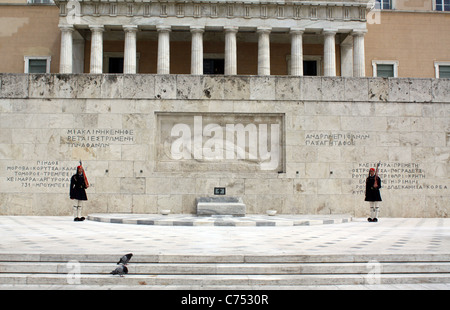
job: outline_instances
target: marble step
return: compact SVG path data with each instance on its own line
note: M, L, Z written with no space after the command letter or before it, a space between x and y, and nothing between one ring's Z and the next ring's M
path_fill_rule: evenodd
M62 285L44 284L29 285L11 284L0 285L1 291L10 290L44 290L48 291L63 290L92 290L125 291L152 290L154 294L164 299L164 295L159 294L168 292L172 298L174 298L174 291L178 290L187 291L209 291L208 295L215 297L215 291L224 291L225 297L229 294L233 295L240 291L246 291L245 294L257 294L261 295L269 293L271 299L274 294L280 297L283 303L291 304L290 299L298 300L298 292L292 292L297 291L305 290L309 291L314 290L319 290L323 291L328 290L392 290L450 290L450 283L396 283L392 284L339 285L341 284L333 285L233 285L232 287L223 285L162 285L158 286L154 285L98 285L66 284ZM172 300L178 304L182 298L186 297L185 292L180 292L181 296ZM196 295L196 292L191 293ZM253 290L258 292L251 292ZM293 298L291 294L295 295Z
M382 262L450 262L450 253L444 254L430 254L426 253L418 254L338 254L286 255L282 254L278 255L243 255L239 254L231 255L227 254L223 255L217 254L206 255L201 254L197 255L171 254L140 255L135 253L129 264L138 263L333 263L337 262L344 263L366 263L371 261ZM116 263L124 253L99 254L49 253L0 253L0 262L59 262L66 263L70 261L101 263Z
M196 274L213 275L243 275L250 274L279 275L286 274L290 275L297 274L366 274L371 273L392 274L415 273L450 273L450 262L371 262L367 263L130 263L128 267L130 275L164 275L168 274L177 275L192 275ZM113 263L79 263L76 261L70 261L66 262L0 262L0 273L21 274L66 274L76 272L83 274L108 274L118 266Z
M192 287L237 286L248 287L271 286L336 285L392 284L450 283L450 254L388 254L366 255L339 254L329 255L168 255L134 255L129 264L129 274L122 277L109 274L116 266L117 259L123 254L33 254L13 253L11 254L0 254L0 286L7 287L13 285L34 286L71 285L75 280L77 285L98 286L145 286L149 288L159 288L167 286L186 288Z
M320 285L356 285L379 284L406 284L429 283L450 283L450 274L420 274L416 273L400 274L384 274L375 276L351 274L301 275L185 275L126 275L122 277L110 275L89 274L73 277L63 274L18 274L0 273L0 285L71 285L75 284L84 285L104 286L111 285L147 286L151 287L170 286L188 287L195 286L270 286L268 285L281 286Z

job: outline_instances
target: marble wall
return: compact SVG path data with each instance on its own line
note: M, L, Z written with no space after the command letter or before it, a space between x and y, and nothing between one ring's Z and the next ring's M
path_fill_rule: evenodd
M255 76L133 75L38 75L0 74L0 214L47 215L71 215L72 203L69 198L69 179L82 159L90 185L85 213L105 212L157 213L162 209L171 209L173 213L195 213L195 197L213 195L214 187L226 187L226 195L242 197L247 206L247 213L263 213L270 208L286 214L314 214L349 213L355 216L367 216L368 204L364 202L364 184L369 168L381 161L380 176L382 180L382 217L446 217L450 215L449 166L450 142L450 79L393 79L371 78ZM227 145L226 124L242 125L246 130L244 152L231 158L216 151ZM200 136L203 153L196 153L194 118L204 120ZM276 168L263 170L260 164L275 154L279 150ZM172 153L167 150L187 150L189 145L193 147L190 157ZM192 133L192 140L184 140L174 127ZM281 130L264 136L264 125ZM187 141L185 149L173 147L175 141ZM266 140L266 154L260 148ZM200 158L198 154L217 154ZM257 144L252 152L252 141Z

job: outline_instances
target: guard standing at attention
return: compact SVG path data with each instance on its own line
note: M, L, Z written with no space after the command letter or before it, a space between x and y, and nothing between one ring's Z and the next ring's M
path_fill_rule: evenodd
M82 207L82 203L87 200L86 190L89 186L89 185L84 169L80 160L80 164L77 168L77 173L72 176L70 186L70 199L77 200L77 204L73 206L74 210L74 221L84 221L86 218L81 216Z
M370 168L369 172L369 176L367 177L366 182L365 201L370 202L370 208L371 214L367 221L371 222L377 222L378 220L379 207L378 203L382 201L380 193L381 184L381 180L378 176L378 169L379 163L376 170L374 168Z

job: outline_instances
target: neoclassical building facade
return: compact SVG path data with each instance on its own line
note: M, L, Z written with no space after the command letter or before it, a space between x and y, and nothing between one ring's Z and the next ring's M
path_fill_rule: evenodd
M204 58L212 59L210 73L222 73L235 76L239 72L267 75L273 74L272 61L279 61L270 56L271 40L282 49L290 48L285 54L285 66L289 75L300 76L304 73L303 63L305 59L310 60L313 67L309 69L318 75L333 76L365 76L364 36L367 31L366 18L369 8L367 3L356 1L204 1L55 1L60 10L59 26L61 33L60 73L84 72L99 73L113 72L113 58L123 58L123 74L141 73L140 67L156 67L156 74L173 74L171 57L172 49L181 49L176 61L190 63L190 71L177 73L204 74ZM313 50L316 45L323 45L323 57L305 56L308 49ZM155 49L157 45L156 64L145 64L154 61L154 57L144 57L146 49ZM104 42L115 42L108 45L110 50L120 50L121 39L123 55L119 52L107 52ZM256 46L256 54L253 47L238 42L251 43ZM256 66L256 72L249 69L253 62ZM246 64L245 57L253 58ZM213 52L205 51L205 47Z
M450 39L448 31L450 23L450 7L441 0L411 1L407 0L343 1L130 1L104 1L0 0L0 57L0 73L91 73L91 55L96 72L111 73L134 72L144 74L190 74L197 71L201 74L274 75L341 76L445 78L450 76ZM102 56L98 58L101 42Z

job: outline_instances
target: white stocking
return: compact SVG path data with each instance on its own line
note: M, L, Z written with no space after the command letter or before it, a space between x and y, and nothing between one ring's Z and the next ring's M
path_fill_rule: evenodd
M72 207L74 208L74 218L81 218L82 204L83 203L79 200L77 200L77 205Z
M77 213L77 217L80 218L81 218L82 204L80 200L78 200Z
M379 207L378 207L376 202L375 201L371 201L373 202L370 202L370 206L371 212L370 218L378 218L379 211Z

